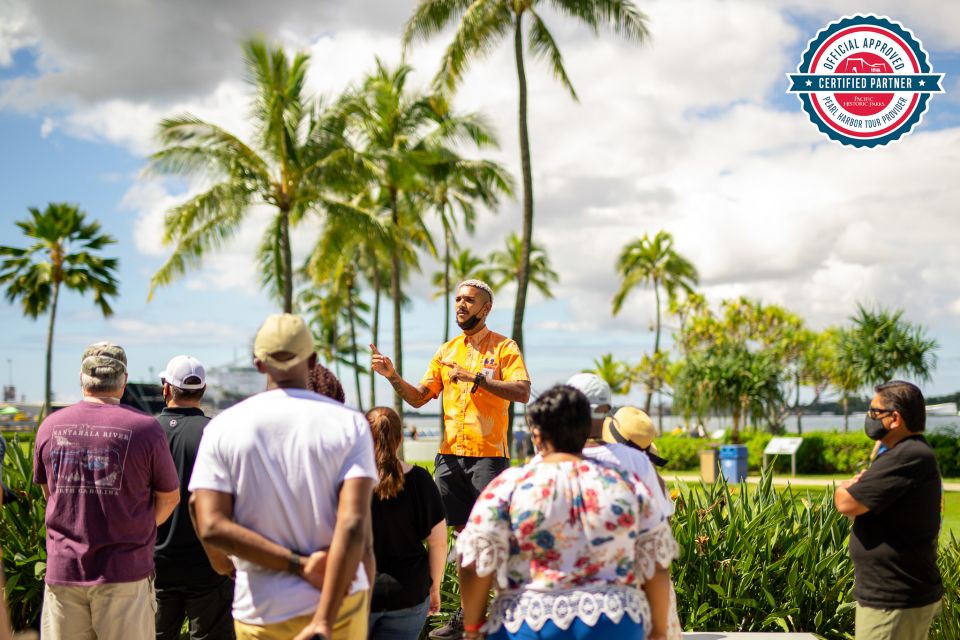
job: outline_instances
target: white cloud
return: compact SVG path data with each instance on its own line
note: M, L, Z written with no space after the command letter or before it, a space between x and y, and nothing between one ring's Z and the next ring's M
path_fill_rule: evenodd
M0 67L9 67L13 62L13 54L20 49L34 45L37 40L31 21L30 13L26 4L20 0L0 0Z
M579 333L590 327L647 330L653 314L653 294L637 290L617 319L608 318L609 301L618 285L612 266L624 242L662 228L673 232L678 249L696 263L709 297L749 295L788 305L818 324L839 321L860 301L879 300L928 319L957 307L948 274L960 273L960 260L942 247L956 229L955 206L960 190L952 174L960 130L920 130L897 144L864 153L826 142L798 108L781 112L770 100L784 91L784 72L793 69L809 34L798 30L785 11L825 23L857 8L852 1L762 3L749 0L655 0L641 7L650 15L651 42L641 48L604 33L600 39L547 12L582 102L574 103L537 60L528 60L537 240L546 246L561 280L556 296L571 301L571 319L537 326ZM0 100L27 109L57 107L56 128L73 136L106 140L141 154L150 153L155 123L164 115L188 110L246 136L247 101L237 41L257 29L292 46L308 47L312 56L309 88L320 95L338 92L373 67L375 54L395 64L399 57L399 31L413 1L332 3L291 0L270 4L212 2L191 6L190 13L164 3L117 5L101 0L81 8L40 0L20 22L37 24L40 79L21 79L0 89ZM488 59L474 63L457 97L458 108L485 110L497 125L503 149L493 155L519 176L516 137L516 79L510 43L505 41ZM192 289L226 288L254 291L257 280L251 258L270 213L260 211L223 250L213 254L184 282ZM136 213L136 246L149 257L167 255L158 242L164 211L190 193L175 193L169 183L140 181L127 192L122 206ZM883 0L872 9L901 20L931 47L956 47L960 4L928 0L907 6ZM504 234L520 229L520 204L508 201L495 219L486 217L468 246L481 255L501 245ZM440 36L412 50L413 86L429 82L448 36ZM297 234L297 255L305 255L316 229ZM431 289L423 276L411 283L411 291L426 297Z

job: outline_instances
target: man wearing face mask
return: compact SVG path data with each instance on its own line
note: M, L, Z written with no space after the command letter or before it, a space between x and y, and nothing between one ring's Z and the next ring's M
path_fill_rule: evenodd
M457 285L455 301L456 321L463 333L440 347L417 387L399 377L390 359L371 345L373 370L387 378L400 396L413 407L419 407L443 393L444 432L435 463L435 479L441 494L448 523L459 531L464 527L476 499L489 482L509 466L509 450L507 438L508 407L510 402L526 403L529 399L531 384L522 356L516 342L486 328L485 321L492 307L493 291L484 281L470 279ZM448 624L429 635L433 639L460 638L463 631L461 614L457 612Z
M927 638L931 622L940 610L944 590L936 562L938 537L942 516L942 483L934 452L922 435L925 427L925 402L921 391L910 382L892 381L877 386L864 423L867 436L882 443L887 449L868 469L836 489L834 498L836 509L854 521L848 546L855 570L854 598L857 602L855 628L856 640L919 640Z

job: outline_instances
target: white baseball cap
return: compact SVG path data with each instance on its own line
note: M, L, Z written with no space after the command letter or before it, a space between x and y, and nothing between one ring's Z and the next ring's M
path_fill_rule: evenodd
M608 416L612 400L612 394L610 386L600 377L591 373L579 373L571 377L566 384L575 388L582 392L587 397L591 410L591 417L598 420ZM598 412L597 408L603 405L607 405L609 411L605 412Z
M200 361L190 355L179 355L170 360L166 368L159 376L161 380L177 388L187 390L197 390L205 387L205 370ZM193 378L197 381L185 382Z

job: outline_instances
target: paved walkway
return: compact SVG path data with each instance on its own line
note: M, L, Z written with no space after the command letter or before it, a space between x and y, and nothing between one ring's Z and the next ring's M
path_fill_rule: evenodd
M843 481L839 479L807 478L800 476L792 479L789 475L780 475L773 478L773 483L778 486L784 486L791 485L795 487L807 486L828 487ZM668 472L662 473L666 481L679 481L687 483L696 483L700 481L700 475L679 473L679 474ZM952 482L954 483L944 483L944 491L960 492L960 483ZM759 483L761 476L747 476L747 483Z

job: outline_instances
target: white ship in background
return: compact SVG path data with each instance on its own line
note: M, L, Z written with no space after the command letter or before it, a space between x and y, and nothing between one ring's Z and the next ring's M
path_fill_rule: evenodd
M226 408L265 389L266 378L251 365L230 364L221 366L208 368L206 372L206 379L207 389L204 400L218 410Z

